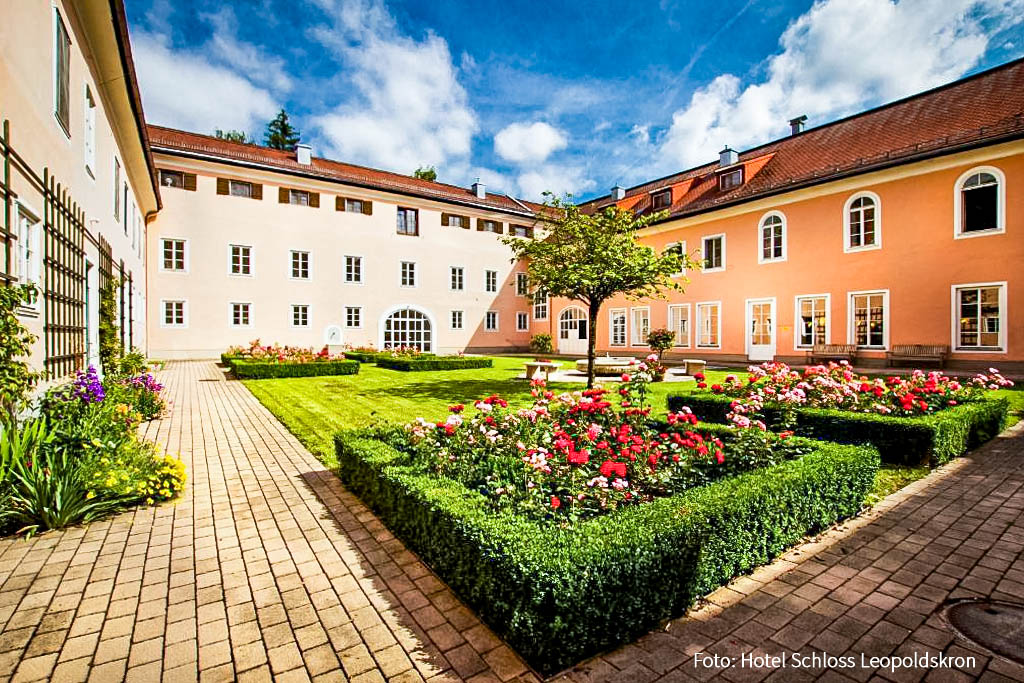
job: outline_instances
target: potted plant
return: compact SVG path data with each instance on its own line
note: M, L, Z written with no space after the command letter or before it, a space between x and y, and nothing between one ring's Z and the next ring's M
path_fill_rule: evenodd
M655 352L657 357L656 364L652 369L654 381L663 381L667 368L663 365L662 360L664 352L671 348L673 344L675 335L673 331L663 328L658 328L650 331L646 340L650 348Z

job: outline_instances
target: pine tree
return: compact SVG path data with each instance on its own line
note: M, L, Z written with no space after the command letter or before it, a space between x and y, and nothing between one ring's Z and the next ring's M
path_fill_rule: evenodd
M300 140L300 132L291 125L289 118L285 110L281 109L276 117L267 124L264 143L269 147L282 150L293 150Z

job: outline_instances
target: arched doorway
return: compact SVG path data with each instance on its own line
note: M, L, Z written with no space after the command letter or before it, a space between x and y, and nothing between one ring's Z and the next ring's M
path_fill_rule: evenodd
M586 354L588 349L588 335L589 331L587 314L581 307L571 306L560 312L558 323L558 336L557 349L560 354Z
M380 348L394 348L402 346L415 348L423 352L431 352L433 348L433 326L430 318L424 311L408 306L397 309L385 316L382 323Z

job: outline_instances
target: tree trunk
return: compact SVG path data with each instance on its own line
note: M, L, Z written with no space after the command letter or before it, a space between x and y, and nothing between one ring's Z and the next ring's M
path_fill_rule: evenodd
M588 337L588 353L587 388L589 389L593 387L595 376L596 339L597 323L597 319L600 307L600 302L589 302Z

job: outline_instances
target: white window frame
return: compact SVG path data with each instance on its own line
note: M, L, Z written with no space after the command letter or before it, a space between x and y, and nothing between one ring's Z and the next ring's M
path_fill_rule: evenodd
M529 331L530 326L529 323L529 314L526 312L518 311L516 314L516 331L522 332Z
M783 262L787 261L788 255L787 243L788 239L788 225L786 216L782 211L772 210L762 215L758 221L757 234L757 255L759 264L766 264ZM781 237L781 257L775 257L765 258L763 244L763 236L766 220L777 216L781 221L782 230ZM725 262L724 255L724 240L723 243L723 267Z
M460 265L451 265L449 269L449 291L458 291L460 292L465 291L465 267ZM458 271L458 281L459 287L455 287L455 279L456 271Z
M825 341L822 343L830 343L829 341L832 337L831 322L832 320L831 297L830 293L822 293L818 294L809 294L795 295L794 300L794 349L809 349L813 346L801 344L801 330L800 305L802 300L823 298L825 301Z
M629 340L629 327L628 310L625 308L614 308L609 310L609 346L614 347L626 347ZM615 317L621 315L622 321L622 342L617 342L615 336Z
M987 236L1005 233L1005 214L1006 210L1005 175L999 168L992 166L977 166L961 174L954 186L954 239L964 239ZM978 173L988 173L994 175L997 180L997 228L991 230L967 232L962 232L963 211L962 200L962 185L969 178Z
M550 308L550 296L544 291L544 304L543 305L544 315L542 316L537 315L537 308L538 304L535 298L531 301L532 305L532 312L534 321L548 320ZM542 291L544 290L535 290L534 297L536 297L537 291Z
M74 43L69 25L55 3L50 6L53 12L51 32L53 52L51 79L52 93L52 105L51 110L53 119L64 136L66 141L70 143L71 135L72 106L69 100L68 105L68 126L61 121L58 110L59 90L58 79L59 61L57 28L59 24L63 29L68 41L69 58L68 63L68 98L72 98L71 56Z
M882 246L882 205L879 195L870 191L858 191L850 196L843 205L843 253L854 253L866 251L880 250ZM851 247L851 227L850 214L853 202L864 197L871 199L874 203L874 227L875 241L874 245Z
M662 252L663 254L673 248L678 246L680 251L681 256L685 259L687 256L687 244L686 240L679 240L681 241L670 242L666 244ZM684 261L683 268L670 276L674 278L686 276L687 272Z
M231 243L228 249L228 265L227 270L229 277L240 278L253 278L255 274L253 264L253 249L252 245L236 244ZM237 273L233 272L233 247L245 248L249 250L249 256L248 260L249 268L249 273Z
M159 245L159 264L158 268L161 272L185 274L189 273L190 267L190 249L189 240L185 238L169 237L161 237ZM164 264L164 260L165 242L183 242L183 269L166 268Z
M312 191L294 188L288 188L288 204L309 207L311 206ZM305 195L305 203L298 201L292 201L295 199L300 198Z
M704 301L695 303L696 321L697 323L694 342L695 348L702 349L722 349L722 302L718 300L716 301ZM717 340L717 344L711 345L702 345L700 342L701 329L703 328L703 321L701 315L702 307L717 306L718 313L715 334Z
M867 290L848 291L846 296L847 308L847 344L855 344L858 349L880 351L887 351L890 347L890 319L891 315L890 294L889 289L871 289ZM883 294L883 346L861 346L856 343L855 316L854 297L858 295L872 295L876 294Z
M485 272L485 284L484 289L486 293L498 293L498 271L487 269ZM492 273L494 282L493 288L492 290L490 280Z
M418 281L417 264L413 261L400 261L399 266L399 283L401 288L409 289L417 287ZM406 276L405 270L408 270L411 275L411 284L405 284ZM411 265L410 269L405 268L406 265Z
M311 251L299 249L291 249L289 252L289 258L288 269L289 279L297 281L312 281L312 258ZM296 254L302 254L306 254L306 266L307 276L303 277L295 275L294 260Z
M43 297L43 276L44 272L43 239L44 226L39 213L26 203L19 199L13 202L13 217L16 222L12 229L17 238L10 244L14 251L12 256L13 265L19 284L34 284L36 288L35 297L29 302L23 302L18 308L32 316L38 315ZM31 221L30 232L27 241L22 234L22 217ZM30 242L31 254L27 263L23 258L25 241Z
M306 303L290 304L291 315L290 318L290 327L297 329L307 329L311 327L312 321L311 305ZM295 317L296 309L304 306L306 315L306 325L297 325L295 322ZM251 309L250 311L250 317L251 315Z
M253 182L234 179L228 179L228 196L253 199ZM249 189L249 194L234 194L234 186L247 186Z
M449 328L452 330L463 330L465 327L465 311L461 309L452 309L449 314ZM458 315L458 326L455 325L455 319L457 313Z
M682 348L687 349L691 348L691 342L693 327L693 322L691 304L687 303L679 304L668 304L667 309L667 313L668 329L676 333L675 309L686 309L687 331L685 340L681 341L677 332L673 345L674 348Z
M229 327L234 328L240 328L247 329L253 327L253 307L252 302L247 302L233 301L228 303L229 317ZM234 307L237 306L248 306L248 322L244 324L236 324L234 321Z
M636 338L637 331L635 323L635 315L638 313L646 313L647 327L648 335L651 328L651 315L649 306L639 306L629 308L629 336L628 334L629 345L635 347L648 346L645 334L643 339Z
M96 156L96 117L97 105L96 98L88 82L84 87L84 97L83 101L84 109L83 132L85 168L91 179L95 180Z
M160 327L165 328L175 328L180 329L187 328L189 323L189 308L187 299L160 299ZM183 322L181 324L171 323L167 323L166 312L166 303L182 303L182 318Z
M529 295L529 285L528 276L525 271L516 271L515 276L516 295L525 297Z
M484 329L488 332L495 332L499 330L500 322L500 317L497 310L489 310L485 312L484 319ZM492 327L488 324L493 314L494 326Z
M726 233L717 233L702 236L701 241L701 264L703 273L708 273L725 272L727 265ZM722 250L722 266L714 268L707 268L703 266L706 261L705 245L707 241L716 238L721 238Z
M1006 353L1008 348L1008 342L1007 323L1009 319L1007 313L1008 281L991 281L993 282L965 283L951 285L951 350L956 353L979 354ZM959 318L958 311L959 307L958 290L978 287L999 287L999 348L991 348L960 347L959 342L960 337Z
M357 254L343 254L342 273L342 278L343 284L350 285L363 285L365 281L364 276L364 256ZM354 259L358 264L359 280L348 280L348 259Z
M345 197L343 205L343 212L348 213L355 213L362 214L365 207L366 200L355 198ZM359 204L358 211L350 207L350 202L355 202Z
M363 306L345 306L344 315L344 329L363 329ZM357 325L350 325L350 318L349 314L351 310L357 311L358 323Z

